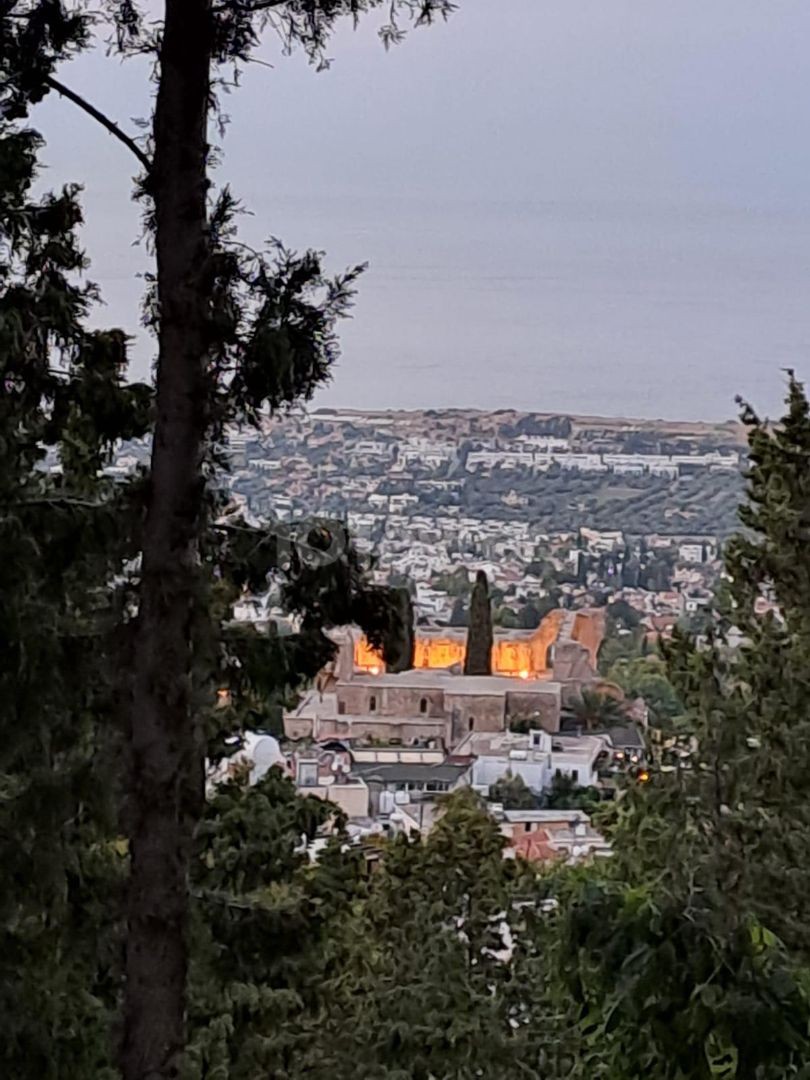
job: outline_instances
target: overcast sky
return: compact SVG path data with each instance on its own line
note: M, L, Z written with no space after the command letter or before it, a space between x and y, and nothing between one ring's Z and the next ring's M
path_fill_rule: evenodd
M357 32L343 31L332 41L332 69L316 74L301 56L282 58L269 38L260 56L274 67L251 65L224 105L231 118L216 179L229 182L251 212L241 231L250 243L275 234L290 246L325 249L331 270L368 259L353 320L342 328L343 359L317 404L351 407L471 406L689 418L727 418L740 392L768 413L778 409L786 365L810 376L810 4L805 0L462 0L449 24L417 32L387 55L376 39L373 17ZM137 245L139 211L129 201L132 165L125 150L72 106L53 97L33 118L47 137L48 184L77 179L85 185L86 245L107 303L101 318L140 334L135 353L140 376L147 372L154 346L138 329L138 307L147 256ZM97 54L63 68L59 75L124 125L150 111L144 68Z

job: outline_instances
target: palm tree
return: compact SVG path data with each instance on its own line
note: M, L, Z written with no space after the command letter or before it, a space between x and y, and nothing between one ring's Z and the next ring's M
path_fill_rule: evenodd
M620 703L610 695L591 690L583 689L579 698L570 703L570 710L577 722L587 731L611 726L620 722L624 719L624 714Z

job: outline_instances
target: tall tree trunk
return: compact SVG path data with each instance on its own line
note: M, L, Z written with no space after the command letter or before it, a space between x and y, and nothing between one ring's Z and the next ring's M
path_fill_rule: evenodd
M208 411L206 378L207 292L204 281L209 250L206 203L207 126L210 89L210 0L167 0L154 123L154 162L149 184L156 211L157 300L160 307L156 418L143 549L139 610L134 659L131 725L130 874L122 1066L125 1080L160 1080L178 1076L185 1040L188 899L187 882L191 842L204 797L204 749L194 722L191 679L194 625L198 612L198 537L204 524L203 459Z

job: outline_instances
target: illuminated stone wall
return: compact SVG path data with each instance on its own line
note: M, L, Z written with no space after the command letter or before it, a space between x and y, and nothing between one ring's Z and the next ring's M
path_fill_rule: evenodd
M556 642L566 613L561 609L555 609L545 616L538 627L532 634L530 639L531 647L531 663L530 672L534 674L540 674L548 672L551 668L549 650Z
M580 644L588 650L590 663L595 672L597 668L597 661L598 653L605 635L605 624L604 609L597 609L589 611L576 613L572 635L573 640Z
M456 638L420 637L417 632L414 654L414 668L440 669L450 667L456 664L463 664L466 650L466 640L462 638Z
M492 669L494 674L522 677L537 677L550 672L549 649L556 641L566 613L559 609L551 612L544 618L538 628L518 637L512 636L495 641L492 654ZM466 634L421 634L417 632L414 656L414 669L444 669L456 665L463 666L466 646ZM360 637L354 643L354 664L356 671L380 673L386 669L383 660L369 645L365 638ZM602 634L598 628L591 626L591 613L579 613L574 626L574 637L588 648L595 667L595 658Z
M363 635L354 640L354 666L356 670L377 674L385 670L385 666L383 661L379 654L371 647Z

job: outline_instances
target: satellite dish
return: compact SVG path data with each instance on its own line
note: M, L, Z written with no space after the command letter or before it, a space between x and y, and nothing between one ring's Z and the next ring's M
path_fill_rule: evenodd
M255 744L250 755L253 762L253 767L251 771L251 782L255 783L265 776L272 766L278 764L283 764L284 760L278 741L271 736L262 736Z

